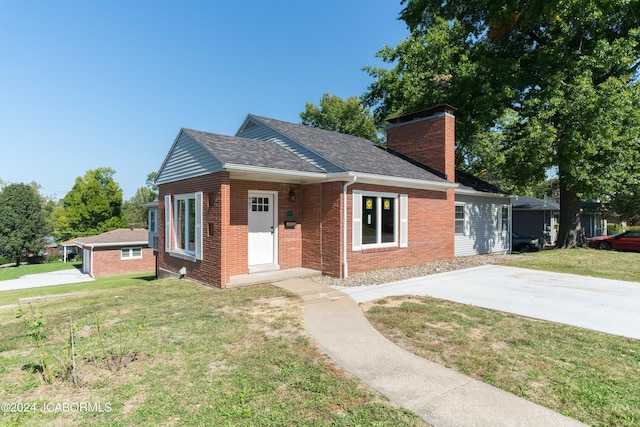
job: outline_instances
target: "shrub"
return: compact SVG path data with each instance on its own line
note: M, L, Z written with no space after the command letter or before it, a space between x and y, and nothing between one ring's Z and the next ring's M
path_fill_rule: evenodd
M607 224L607 235L612 235L620 233L624 231L624 229L621 225L617 224Z

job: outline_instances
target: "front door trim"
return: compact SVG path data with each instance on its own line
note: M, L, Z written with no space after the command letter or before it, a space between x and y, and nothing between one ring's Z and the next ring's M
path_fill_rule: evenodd
M248 190L248 221L247 228L248 232L247 239L247 260L249 273L278 270L280 269L278 262L278 193L274 191ZM252 224L255 228L256 223L252 223L251 216L252 214L253 198L269 198L269 218L268 223L257 224L262 230L257 231L263 233L262 238L255 236L251 236L252 230ZM255 244L266 244L270 247L255 248ZM266 232L271 232L271 241L269 241L269 236L263 234ZM251 251L262 251L259 255ZM259 215L259 212L254 213Z

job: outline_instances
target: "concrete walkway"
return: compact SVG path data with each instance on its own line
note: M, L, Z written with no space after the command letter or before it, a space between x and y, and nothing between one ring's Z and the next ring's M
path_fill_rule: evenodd
M0 281L0 291L48 286L85 282L95 280L87 274L82 273L79 269L74 268L72 269L63 270L52 272L26 275L16 279Z
M307 330L318 346L338 364L397 404L413 412L433 426L578 426L583 424L491 386L409 353L388 340L372 327L355 301L340 291L303 279L291 279L273 284L302 297L304 304L304 319Z

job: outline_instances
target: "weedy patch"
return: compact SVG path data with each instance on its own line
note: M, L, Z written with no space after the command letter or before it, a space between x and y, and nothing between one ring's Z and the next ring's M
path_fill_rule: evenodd
M5 320L5 312L0 312L0 335L11 337L0 352L0 401L67 402L87 401L109 404L110 412L90 412L34 414L11 413L1 421L13 426L94 425L338 425L421 426L427 425L410 412L396 406L345 372L319 351L308 338L304 327L300 300L277 287L265 286L218 291L185 281L165 279L153 282L131 283L123 294L122 286L62 302L51 301L40 305L48 334L44 342L50 351L61 353L68 338L68 314L73 316L77 379L80 386L55 377L49 385L40 379L41 373L20 370L26 363L39 364L35 347L27 338L22 325L13 316Z

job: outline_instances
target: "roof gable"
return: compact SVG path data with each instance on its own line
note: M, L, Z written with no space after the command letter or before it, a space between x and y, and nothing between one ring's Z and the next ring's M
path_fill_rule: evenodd
M276 144L265 141L223 135L182 128L159 171L156 183L160 184L222 171L231 165L316 173L320 173L324 171L292 153L288 150Z
M446 180L427 170L416 166L389 153L366 139L337 132L329 131L309 126L290 123L268 118L250 115L252 119L272 131L271 138L277 138L273 133L280 135L280 139L292 141L288 149L295 151L302 151L318 162L326 162L330 164L322 166L329 172L353 172L439 182L447 182ZM240 131L246 134L243 126ZM270 133L265 131L265 135ZM251 132L256 133L255 129Z
M195 139L194 139L185 128L181 129L158 172L155 182L161 184L174 181L203 175L221 170L222 166L222 161L215 156L211 151L207 150Z

